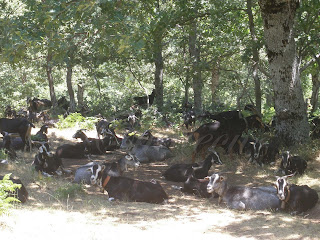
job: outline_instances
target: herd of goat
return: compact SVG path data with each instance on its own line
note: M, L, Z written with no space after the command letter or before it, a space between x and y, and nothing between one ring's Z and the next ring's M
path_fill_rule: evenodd
M34 124L24 118L0 118L0 131L4 137L0 146L7 154L10 159L16 158L16 150L30 150L34 147L38 149L33 162L35 170L48 177L55 175L74 174L74 183L91 184L97 184L102 192L106 190L110 201L114 199L153 203L164 203L170 198L159 182L153 179L149 181L141 181L124 176L128 166L137 168L140 164L163 161L173 157L176 144L171 138L156 138L149 129L139 136L132 132L119 137L108 121L103 119L96 124L97 138L88 138L83 129L78 130L73 136L74 139L81 139L77 143L59 145L52 154L47 136L48 126L44 124L35 135L31 137L31 130ZM288 183L288 178L298 174L303 174L307 168L307 161L298 156L292 156L289 151L283 151L279 173L285 176L277 177L274 186L247 187L243 186L229 186L225 173L215 173L209 176L210 167L214 164L222 164L219 153L215 149L221 147L228 154L246 155L251 163L265 165L276 161L276 156L280 154L276 140L265 143L244 135L250 130L254 131L259 130L265 131L267 127L262 121L261 117L248 105L246 110L253 111L250 116L244 117L240 111L228 111L209 116L210 122L203 124L198 128L188 134L190 141L196 142L190 163L178 163L170 166L161 174L166 181L182 182L184 187L174 187L183 192L192 194L205 198L219 197L219 202L225 202L229 208L246 210L251 209L256 210L265 209L278 210L283 209L295 214L302 213L314 207L318 201L318 193L306 185L300 186ZM113 151L117 149L126 150L126 155L113 162L91 162L78 168L74 173L64 167L62 159L67 158L79 159L84 158L92 159L92 155L103 155L108 151ZM25 203L29 194L24 186L17 193L20 201ZM187 128L195 123L192 114L185 114L185 124ZM21 185L21 180L11 179ZM196 162L197 157L201 157L202 161Z

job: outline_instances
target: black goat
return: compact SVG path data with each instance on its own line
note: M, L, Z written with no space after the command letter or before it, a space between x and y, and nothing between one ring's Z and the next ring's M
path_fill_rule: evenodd
M1 147L3 148L5 153L8 155L9 159L16 159L17 157L15 150L12 148L11 143L11 138L9 134L7 132L4 131L0 133L3 135L3 142Z
M118 137L114 131L110 130L109 131L105 133L105 137L103 139L103 144L106 151L112 151L116 149L120 148L121 142L122 142L122 138Z
M190 110L186 112L183 112L183 116L184 124L187 130L190 127L188 126L192 126L195 125L196 119L196 115L194 111L192 110Z
M30 149L31 151L31 128L35 126L25 118L14 119L0 118L0 132L3 131L10 133L18 133L20 136L24 147L28 146Z
M91 170L92 171L91 182L93 183L102 182L102 190L106 190L108 192L109 200L115 200L113 199L132 201L137 202L162 203L168 200L168 196L158 181L152 180L149 182L141 181L121 176L117 168L117 163L107 163L101 166L92 167Z
M88 154L93 154L100 155L105 154L104 142L100 139L90 138L89 139L83 131L84 130L77 130L75 134L74 133L73 138L77 139L80 138L83 142L88 152Z
M169 181L180 182L185 182L187 179L189 175L190 169L194 169L194 176L199 179L200 179L204 178L208 176L208 172L210 169L213 163L220 164L222 164L219 154L215 151L212 151L206 158L203 163L179 164L175 164L168 168L162 175L165 179Z
M192 194L199 197L205 198L218 197L218 194L216 193L208 193L207 190L207 185L209 181L208 179L197 179L194 175L194 169L192 168L190 169L188 169L187 172L188 177L186 181L184 182L183 187L180 187L179 190L184 193L187 193Z
M56 154L55 152L56 157L61 158L71 158L75 159L80 158L85 158L87 152L86 147L84 143L77 143L75 144L64 144L60 146L56 149Z
M222 201L226 202L226 205L230 208L241 210L249 210L247 209L256 210L271 209L275 210L280 209L281 203L277 195L276 189L273 186L261 187L231 186L229 187L226 180L227 178L219 173L215 173L208 177L209 181L207 188L208 193L216 192L219 196L219 205Z
M289 151L285 151L282 155L282 160L280 165L280 169L284 172L285 175L293 174L297 172L302 175L306 169L307 167L307 162L299 156L291 156Z
M277 144L275 143L277 142L272 141L269 143L263 143L259 141L256 141L254 144L254 152L255 150L254 156L254 160L261 166L265 164L269 164L276 161L276 158L279 154L279 149Z
M46 109L50 109L52 106L52 102L50 100L46 99L41 99L35 98L31 99L29 96L27 99L27 103L29 107L29 109L33 112L39 112Z
M172 139L168 138L158 138L153 136L151 132L151 130L146 130L142 135L142 137L146 137L148 140L148 144L146 145L162 145L168 147L168 148L173 146L174 143Z
M294 174L281 177L276 177L277 179L275 185L277 190L277 194L282 203L281 204L281 209L290 211L292 215L299 214L304 212L314 207L318 201L319 198L317 192L313 189L306 185L300 186L292 184L288 184L287 178L293 176Z
M32 135L32 140L37 141L48 142L48 138L47 135L49 126L45 124L46 125L42 125L39 131L33 136Z
M156 92L155 93L155 89L153 89L152 93L149 95L148 96L136 97L133 98L136 104L140 106L149 106L147 105L151 106L153 104Z
M63 168L63 164L61 158L60 158L48 151L46 147L43 145L39 148L39 152L35 155L35 161L34 159L33 164L35 167L36 172L40 172L44 175L50 177L54 174L61 175L62 175L62 172L69 173L71 173ZM60 167L62 171L58 170Z

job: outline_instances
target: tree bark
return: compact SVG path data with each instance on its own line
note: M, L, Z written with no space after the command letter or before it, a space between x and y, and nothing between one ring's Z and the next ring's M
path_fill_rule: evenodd
M247 0L247 11L249 22L249 27L252 41L252 45L253 65L253 77L255 85L255 106L257 111L261 114L261 97L262 96L261 89L261 85L260 78L258 73L259 55L258 40L255 31L254 21L253 17L252 8L252 0Z
M202 111L202 91L203 85L201 77L200 60L200 47L198 46L197 39L197 23L195 19L191 26L191 29L189 37L189 48L191 63L191 73L193 86L194 94L194 110L196 114L200 114Z
M164 65L162 53L162 40L163 34L159 33L156 33L154 39L154 53L155 59L154 57L155 65L155 85L155 102L157 106L159 111L162 111L163 105L163 71Z
M309 127L307 117L306 105L304 99L300 79L300 74L299 69L301 62L296 56L296 52L294 28L294 20L296 11L299 6L299 0L259 0L259 4L261 9L264 25L264 34L268 59L270 67L270 72L274 91L276 118L276 135L285 145L290 146L300 143L305 142L309 135Z
M69 108L70 108L70 112L75 112L76 108L76 104L75 100L74 91L72 85L72 67L73 66L69 65L67 67L67 74L66 79L67 87L70 99L70 103Z
M319 72L312 74L312 81L313 85L312 86L312 94L310 102L312 106L311 113L313 113L317 110L318 106L318 100L320 84L319 77Z
M51 63L52 59L52 55L51 50L48 50L48 52L46 60L46 70L48 82L49 86L50 96L52 104L53 107L57 107L57 102L54 87L54 82L52 74L52 67Z
M216 99L216 90L219 83L220 75L220 64L218 60L214 65L212 69L211 81L211 85L210 87L211 91L211 95L212 101L211 100L212 108L213 108L215 104L213 103L217 102Z
M84 87L83 85L79 83L77 86L78 86L77 97L79 107L85 106L84 105L84 96L83 98L84 94Z

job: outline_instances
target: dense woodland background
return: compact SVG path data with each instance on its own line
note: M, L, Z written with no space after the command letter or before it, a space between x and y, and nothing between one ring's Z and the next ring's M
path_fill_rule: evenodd
M273 115L277 115L276 134L290 145L301 142L308 138L307 116L318 114L319 70L320 1L316 0L259 0L233 1L187 0L145 0L141 1L75 0L3 0L0 6L0 82L0 110L9 105L18 110L27 106L27 97L48 98L56 105L57 99L65 95L70 102L70 112L78 111L85 105L89 111L87 115L92 116L99 114L111 118L122 112L128 112L133 104L133 97L148 95L155 89L156 95L154 104L151 112L158 111L174 122L179 121L184 102L189 101L198 115L206 111L213 113L225 110L242 109L247 104L254 104L263 115L265 122L269 123ZM57 110L50 113L53 116L62 113Z

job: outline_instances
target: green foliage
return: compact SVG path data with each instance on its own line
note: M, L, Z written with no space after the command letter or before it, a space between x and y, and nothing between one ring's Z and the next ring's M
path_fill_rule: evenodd
M68 184L63 186L62 186L58 188L55 192L55 196L59 199L75 198L77 195L85 193L82 185L80 184Z
M274 107L269 107L271 108L266 108L263 112L263 121L266 123L270 123L272 119L272 118L275 114L275 110Z
M4 149L1 149L0 152L0 160L7 159L8 157L8 156Z
M10 175L12 174L8 174L4 176L3 180L0 180L0 215L7 212L13 207L12 203L16 202L20 202L19 201L17 198L9 196L9 192L14 192L15 190L16 189L21 187L21 185L19 184L14 184L10 179Z
M68 128L73 128L86 129L90 130L95 128L95 124L98 120L97 118L93 117L85 117L80 114L82 113L71 113L65 118L61 115L58 116L59 120L58 124L57 122L57 126L59 129Z

